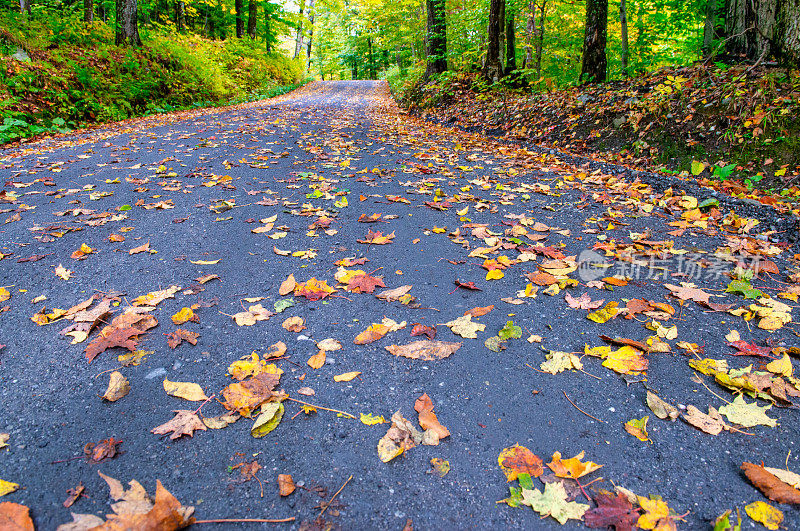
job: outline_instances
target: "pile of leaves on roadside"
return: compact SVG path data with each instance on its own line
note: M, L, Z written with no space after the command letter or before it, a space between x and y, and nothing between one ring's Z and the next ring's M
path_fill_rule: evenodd
M405 95L411 111L465 127L491 130L515 139L624 164L643 170L691 174L729 185L735 193L744 193L753 187L783 189L783 196L800 198L800 153L798 137L800 130L800 87L796 76L788 77L785 70L767 66L756 67L698 64L682 68L666 68L627 80L553 90L552 84L543 79L541 92L502 89L480 92L482 85L476 74L459 74L416 87ZM732 183L734 177L742 183Z

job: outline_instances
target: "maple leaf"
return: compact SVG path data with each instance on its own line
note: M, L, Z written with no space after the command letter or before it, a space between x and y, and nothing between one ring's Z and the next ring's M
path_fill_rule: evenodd
M606 301L602 299L596 301L592 301L590 295L587 293L582 294L579 298L575 298L567 292L565 299L569 306L574 309L579 309L590 310L598 308Z
M665 501L658 499L652 499L640 496L636 497L645 514L640 515L637 521L637 525L642 529L664 531L672 530L676 529L674 518L670 516L670 509Z
M347 284L347 290L356 293L365 293L372 294L377 287L386 287L382 279L377 277L373 277L366 274L354 276Z
M707 415L692 405L688 405L686 412L682 418L688 423L701 430L712 435L717 435L725 428L725 424L721 419L718 412L713 408L708 408L711 414Z
M129 327L125 328L118 328L113 330L106 336L100 335L87 345L84 351L86 359L91 362L101 353L110 348L123 347L131 351L136 350L137 342L137 337L143 332L137 328Z
M450 328L453 333L465 338L477 338L477 331L484 331L486 326L485 324L472 322L472 315L464 315L444 324Z
M395 236L394 230L391 234L384 236L382 232L374 232L370 230L366 236L364 240L357 240L358 243L380 245L391 244Z
M34 525L30 516L29 507L19 504L10 502L0 502L0 528L12 531L34 531Z
M568 502L565 488L561 482L546 483L544 493L536 489L532 490L524 489L522 491L523 504L524 503L543 516L551 516L561 524L565 524L570 519L581 519L590 506L585 504L581 504L576 502Z
M665 284L663 285L672 292L672 295L682 300L692 300L699 303L708 303L711 295L698 288L693 284L689 283L681 283L681 286L677 286L672 284Z
M631 531L638 518L638 509L634 509L632 504L627 497L622 493L615 494L608 492L600 492L594 499L598 507L588 510L584 515L586 526L592 528L601 528L614 527L615 531Z
M384 348L395 356L401 356L413 359L419 359L427 361L442 359L451 355L461 347L462 343L456 343L437 341L422 340L413 342L403 346L397 345L391 345Z
M326 281L320 281L313 277L305 283L297 283L294 289L294 295L305 297L311 301L317 301L323 299L337 290L327 285Z
M585 453L582 451L573 458L562 460L560 452L557 451L553 453L552 462L546 464L558 477L573 479L577 479L597 470L603 466L590 461L582 462Z
M193 345L196 345L200 334L198 333L182 329L176 329L176 330L167 335L168 342L168 346L173 349L180 345L182 341L186 341Z
M579 357L574 354L560 351L550 351L546 356L547 361L540 364L540 369L545 372L552 374L557 374L565 370L569 370L573 369L582 370L583 366Z
M528 474L532 477L540 477L543 473L543 460L525 447L516 444L512 447L506 448L498 455L498 463L507 478L508 483L518 478L520 474Z
M222 392L223 396L226 401L222 404L227 409L236 411L243 416L249 416L251 411L274 396L273 390L279 381L280 376L275 374L261 373L248 380L228 385Z
M151 430L152 434L163 435L172 432L169 439L174 440L186 435L193 436L194 431L199 430L205 431L207 429L205 425L193 410L172 410L176 414L174 418L167 422Z
M733 402L719 408L719 412L727 417L730 422L746 427L753 427L757 425L763 425L773 427L777 426L777 421L767 416L765 412L773 406L769 405L760 408L755 402L751 403L747 403L741 394L735 397Z
M800 504L800 490L786 483L764 467L754 464L748 462L744 462L741 467L749 481L768 498L779 503Z
M365 214L361 214L357 220L358 221L364 223L372 223L381 220L382 213L374 213L370 215Z
M99 463L115 457L120 453L117 447L124 441L111 438L94 443L88 443L83 447L84 454L88 462L93 463Z

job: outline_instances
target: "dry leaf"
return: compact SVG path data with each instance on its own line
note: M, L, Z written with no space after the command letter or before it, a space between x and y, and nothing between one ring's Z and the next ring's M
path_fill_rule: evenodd
M102 396L104 399L112 402L116 401L127 395L130 391L130 385L128 380L118 371L113 371L110 376L110 380L106 391Z
M150 243L148 239L148 242L142 245L129 250L129 255L139 254L137 253L145 252L150 250Z
M797 489L787 484L761 466L747 462L744 462L741 467L747 477L753 485L757 488L768 498L779 503L796 504L800 504L800 490Z
M163 387L166 393L169 395L191 401L204 401L209 399L198 384L190 382L172 382L165 378L163 381Z
M277 482L278 482L280 496L289 496L294 492L296 488L295 484L291 475L287 474L279 474Z
M285 330L293 332L298 333L306 328L304 324L304 320L298 316L293 316L286 319L282 324L282 326Z
M0 502L0 529L11 531L34 531L34 525L29 512L29 508L20 504L9 502Z
M188 410L173 410L176 414L173 419L151 430L152 433L162 435L173 432L170 436L171 441L185 435L192 436L195 430L200 430L205 431L207 428L195 412Z
M334 382L348 382L354 379L362 373L358 371L350 372L334 376Z
M326 360L326 351L322 350L318 350L320 351L316 355L311 356L307 362L308 365L314 369L319 369L325 364Z
M458 343L438 341L422 340L403 345L391 345L384 348L395 356L401 356L413 359L419 359L429 361L446 358L456 352L462 345L462 343Z
M291 273L286 280L282 282L279 288L279 295L284 296L294 291L296 284L295 278Z

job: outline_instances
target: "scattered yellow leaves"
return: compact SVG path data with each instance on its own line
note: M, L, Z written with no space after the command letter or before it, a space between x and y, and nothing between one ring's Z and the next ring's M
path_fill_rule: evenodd
M173 382L165 378L163 381L163 388L168 395L173 396L191 401L206 401L208 398L202 389L198 384L190 382Z

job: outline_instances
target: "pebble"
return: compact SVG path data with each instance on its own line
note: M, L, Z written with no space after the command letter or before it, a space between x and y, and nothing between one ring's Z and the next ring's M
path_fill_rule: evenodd
M166 369L163 367L159 367L149 372L145 377L145 379L150 380L161 376L165 376L167 373Z

